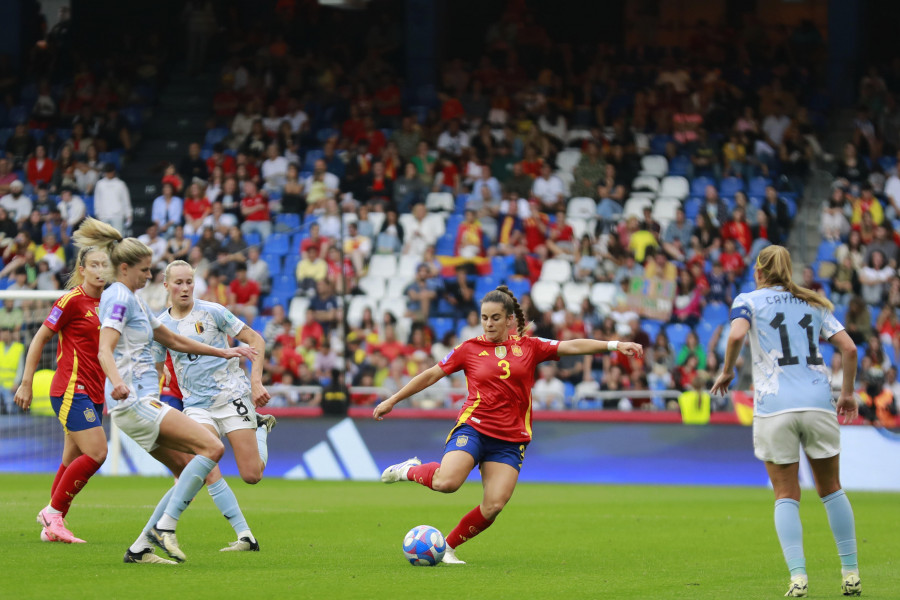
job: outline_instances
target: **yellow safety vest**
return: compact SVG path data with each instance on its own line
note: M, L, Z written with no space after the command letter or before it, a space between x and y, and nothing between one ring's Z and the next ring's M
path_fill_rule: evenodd
M704 425L709 423L710 417L710 409L711 397L707 391L698 392L694 390L687 390L678 397L678 403L680 407L684 424L699 425Z
M15 384L16 377L21 359L25 349L21 342L14 342L7 347L5 343L0 343L0 384L4 389L11 390Z

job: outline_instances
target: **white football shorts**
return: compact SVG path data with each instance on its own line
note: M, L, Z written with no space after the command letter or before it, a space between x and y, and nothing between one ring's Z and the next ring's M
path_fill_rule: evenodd
M835 414L817 410L785 412L770 416L755 416L753 423L753 436L755 455L758 459L777 464L790 464L799 462L801 446L809 458L816 459L830 458L840 453L840 434L838 421Z
M211 425L218 433L220 437L237 430L244 429L257 429L257 424L255 407L249 396L224 403L218 404L208 408L192 406L185 407L183 413L195 421L205 425Z

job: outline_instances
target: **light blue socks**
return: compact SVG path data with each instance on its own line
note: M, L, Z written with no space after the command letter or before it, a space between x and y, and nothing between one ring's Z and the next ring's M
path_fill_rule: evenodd
M246 520L243 515L235 495L224 479L220 480L208 486L207 489L216 506L229 522L238 536L250 530Z
M845 576L849 572L858 572L857 543L855 536L855 521L851 505L844 491L841 489L821 499L825 507L828 519L837 547L842 567L842 572Z
M216 462L206 457L197 454L183 470L173 490L163 515L157 524L158 529L169 530L174 530L180 516L190 503L198 491L202 488L207 477L212 469L216 466Z
M261 426L256 429L256 436L259 455L265 466L267 463L268 455L267 442L268 430L265 426Z
M802 526L799 513L799 501L787 498L776 500L774 515L775 527L784 556L792 577L798 575L806 575L806 570L805 556L803 551Z

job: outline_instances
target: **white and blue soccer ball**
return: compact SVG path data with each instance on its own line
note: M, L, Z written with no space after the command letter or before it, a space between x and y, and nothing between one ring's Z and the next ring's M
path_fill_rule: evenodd
M414 566L434 566L442 561L446 548L446 542L441 532L436 528L426 525L420 525L410 530L405 536L403 542L403 550L405 558Z

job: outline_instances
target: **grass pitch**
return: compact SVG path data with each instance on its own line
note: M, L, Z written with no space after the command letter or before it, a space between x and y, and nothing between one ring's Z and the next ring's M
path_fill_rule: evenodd
M752 599L781 597L789 580L773 528L771 492L761 489L544 485L522 484L493 528L459 549L464 566L411 567L401 556L402 535L414 525L432 524L447 534L463 515L480 501L480 485L468 484L455 494L444 496L412 484L298 482L272 479L255 486L229 481L263 550L258 553L218 553L236 536L204 490L182 517L177 534L189 561L178 566L122 564L122 556L171 482L162 479L96 477L78 498L68 518L73 533L89 542L83 545L41 543L35 515L47 501L51 475L1 475L0 480L0 566L0 598L137 599L148 598L227 598L279 600L283 598L555 598ZM896 518L899 496L894 494L850 493L856 514L864 595L871 598L896 598L900 589L900 521ZM806 491L802 505L811 598L840 598L840 567L824 510L814 493Z

